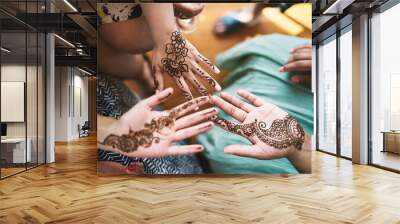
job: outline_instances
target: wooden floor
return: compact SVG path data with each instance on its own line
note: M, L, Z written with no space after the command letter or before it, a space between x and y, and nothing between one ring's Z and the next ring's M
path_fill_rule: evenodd
M94 137L67 144L57 144L56 155L57 163L39 167L21 174L0 181L0 223L175 223L374 223L400 223L400 175L368 166L353 165L349 161L318 152L313 153L313 175L281 176L241 176L159 177L134 177L130 176L100 177L96 175L96 145Z

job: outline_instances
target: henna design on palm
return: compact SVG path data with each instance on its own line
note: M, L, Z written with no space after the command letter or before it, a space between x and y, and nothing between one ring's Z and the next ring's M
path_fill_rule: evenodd
M167 116L162 116L154 118L148 123L145 123L144 128L138 131L130 130L128 134L124 134L120 136L113 134L107 136L101 144L110 146L114 149L118 149L122 151L127 153L136 151L140 147L150 147L154 143L156 144L160 142L160 137L155 136L155 133L159 133L162 129L167 128L171 129L173 127L174 123L177 118L188 110L194 105L199 105L209 99L206 97L200 97L190 101L189 101L174 108L169 111ZM165 96L168 97L169 95Z
M130 130L129 134L124 135L120 136L112 134L105 138L105 139L101 144L110 146L115 149L118 149L124 152L131 152L135 151L140 147L148 147L155 143L159 143L160 139L159 137L154 136L154 133L157 132L166 127L170 127L174 121L170 116L165 116L152 119L150 123L146 123L144 129L139 131L134 131Z
M219 107L228 114L242 123L235 123L216 116L210 118L213 122L222 128L232 133L240 135L246 138L256 145L263 147L265 144L276 149L285 149L292 147L301 150L305 139L305 133L303 129L295 119L279 108L272 104L263 101L249 92L245 91L238 91L238 94L252 104L253 106L248 105L239 99L226 93L221 93L221 98L216 96L212 96L212 103Z

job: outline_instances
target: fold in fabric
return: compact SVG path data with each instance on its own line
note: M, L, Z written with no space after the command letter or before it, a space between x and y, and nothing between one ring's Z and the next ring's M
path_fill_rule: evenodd
M311 90L292 82L290 78L292 74L278 72L279 68L286 63L290 55L290 50L295 47L306 44L311 44L311 40L296 37L277 34L260 36L239 44L217 56L217 65L222 69L229 71L229 75L224 81L224 91L236 96L236 90L240 89L244 89L249 91L266 101L274 104L287 112L299 122L308 134L313 134L313 95ZM216 127L208 132L199 136L196 140L205 147L204 155L208 160L213 173L242 174L257 174L261 173L280 174L294 174L298 173L295 167L286 158L271 160L260 160L223 154L224 147L235 144L250 145L249 141L242 137L228 133L220 128ZM220 111L220 116L229 120L233 120L229 116Z

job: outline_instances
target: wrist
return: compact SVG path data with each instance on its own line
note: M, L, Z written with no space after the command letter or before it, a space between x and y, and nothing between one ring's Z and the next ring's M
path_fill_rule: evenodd
M114 120L113 122L106 124L102 124L98 131L98 137L97 135L98 142L101 142L105 140L108 136L113 135L121 136L129 133L129 127L119 120Z
M180 30L175 26L170 28L169 28L161 32L156 33L158 34L153 34L154 37L153 37L156 49L164 49L166 45L167 44L171 42L171 37L173 33L173 32L177 31L180 32Z

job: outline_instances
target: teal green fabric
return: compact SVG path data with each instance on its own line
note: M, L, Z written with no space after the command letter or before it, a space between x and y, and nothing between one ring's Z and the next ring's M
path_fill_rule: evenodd
M291 82L289 73L281 73L277 70L286 63L290 55L290 49L305 44L311 44L310 39L305 39L277 34L261 36L244 42L222 53L217 56L217 65L221 68L230 72L229 76L224 81L224 91L234 95L238 89L244 89L249 91L266 101L276 105L290 114L298 121L310 135L313 131L313 94L309 89ZM261 173L282 174L294 174L298 173L295 167L285 158L273 160L260 160L223 154L223 148L229 145L236 144L248 145L251 143L247 139L227 132L217 127L198 137L198 142L204 145L205 149L204 154L208 160L213 173L240 174L257 174ZM220 111L220 116L229 120L233 120L229 116Z

